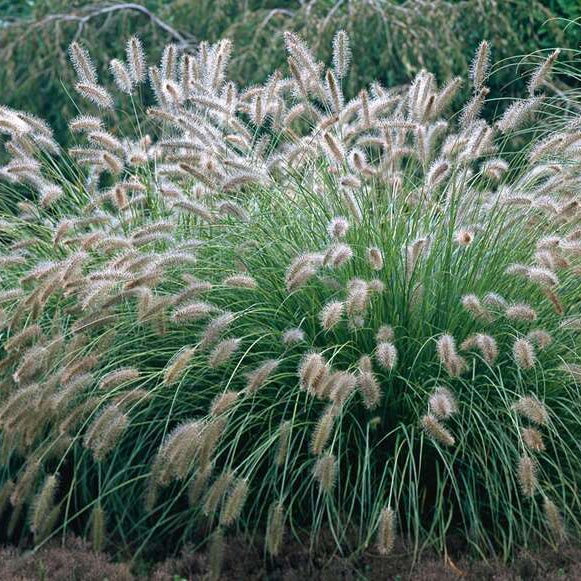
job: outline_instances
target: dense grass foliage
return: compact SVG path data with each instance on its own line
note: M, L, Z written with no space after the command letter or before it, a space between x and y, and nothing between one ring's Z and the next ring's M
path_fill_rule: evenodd
M76 43L69 50L77 74L76 90L88 111L68 124L79 143L64 153L39 118L7 108L0 109L0 125L11 160L1 169L6 182L2 218L2 361L0 504L7 537L40 543L69 529L90 536L95 547L172 550L211 538L213 572L218 574L223 535L236 527L255 539L266 530L266 552L276 557L286 536L307 533L313 548L324 534L346 553L366 548L389 554L398 537L417 551L428 545L444 551L449 535L459 536L478 553L511 556L520 547L580 537L580 502L579 281L578 127L574 124L542 136L534 132L515 156L524 128L544 115L543 89L559 52L551 53L529 76L528 97L516 100L491 125L480 116L488 94L489 45L482 42L471 66L470 98L459 111L451 107L461 82L455 78L439 89L434 76L422 70L408 87L389 90L376 81L348 102L342 93L352 54L347 35L339 31L333 41L333 66L324 67L295 33L285 34L289 74L273 74L265 84L240 88L224 74L233 48L228 41L202 45L194 55L167 46L159 66L148 68L139 40L130 39L124 59L110 62L117 97L103 85L87 52ZM116 135L105 127L121 115L130 118L136 135ZM16 214L11 202L24 189ZM143 113L140 98L155 104Z
M424 67L442 80L455 75L465 75L471 55L484 37L494 45L499 71L489 80L494 94L508 96L521 95L526 82L514 68L525 55L558 46L576 49L581 42L580 26L567 23L581 16L578 2L559 0L512 0L501 2L494 0L439 0L426 2L390 0L337 2L330 0L277 2L272 0L198 0L194 2L150 0L141 4L145 10L126 9L114 10L116 3L45 1L0 4L0 56L4 64L0 71L0 84L3 88L3 103L38 114L49 121L62 143L67 137L65 120L77 112L67 90L74 80L66 63L66 50L69 43L80 38L89 45L99 64L123 54L118 40L137 33L149 46L160 47L171 41L193 51L201 39L213 42L229 37L237 47L229 66L230 78L242 85L264 82L275 69L284 66L283 30L298 32L325 60L330 57L331 41L336 30L342 28L358 40L353 49L353 66L343 89L350 98L371 78L391 86L408 83Z

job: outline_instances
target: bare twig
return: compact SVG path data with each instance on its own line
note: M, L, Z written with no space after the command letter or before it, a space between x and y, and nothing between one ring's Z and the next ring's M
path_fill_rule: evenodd
M148 9L140 4L134 3L120 3L97 7L93 6L81 12L65 14L53 14L36 21L15 21L6 25L5 28L14 27L25 27L27 34L37 28L41 28L53 23L68 22L77 22L77 29L74 39L77 40L81 35L86 24L92 19L122 11L132 11L140 13L145 16L156 26L165 32L182 48L191 47L196 42L192 35L181 32L171 26Z

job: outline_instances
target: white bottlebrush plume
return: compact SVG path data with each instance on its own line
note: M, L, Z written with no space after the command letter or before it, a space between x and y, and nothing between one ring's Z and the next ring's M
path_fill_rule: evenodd
M549 418L548 413L543 403L534 396L523 396L516 402L512 406L515 411L532 422L538 425L543 425L547 424Z
M124 63L117 59L113 59L110 63L110 69L117 87L120 91L129 94L131 94L133 90L133 80L129 70Z
M239 338L229 338L231 339L226 339L217 344L216 346L210 354L208 360L208 364L212 369L219 366L229 361L239 348L241 341Z
M244 288L253 289L257 288L257 284L255 279L251 276L246 274L234 274L236 275L231 275L225 278L223 282L224 285L235 288Z
M526 337L531 343L539 349L543 349L549 346L553 341L551 334L544 330L540 329L536 329L528 333Z
M69 56L72 62L78 77L80 83L95 85L97 84L97 76L95 66L87 50L78 43L76 42L72 42L69 48Z
M351 59L351 53L349 37L344 30L340 30L336 34L333 40L333 64L336 75L338 79L342 79L347 76L348 71Z
M274 360L268 360L247 375L247 381L246 388L249 393L253 393L262 387L276 370L281 362L273 359Z
M334 302L327 303L322 310L320 315L321 325L325 331L328 331L335 327L340 321L344 311L345 307L344 303L339 301L332 301Z
M384 342L393 342L395 335L394 331L392 327L387 325L383 325L376 331L376 340L378 344Z
M506 308L505 313L506 317L511 320L520 321L535 322L538 316L536 312L533 308L528 305L523 303L510 305Z
M381 400L381 387L379 382L373 372L371 358L368 356L362 356L359 361L359 373L357 382L357 386L363 397L365 407L368 409L373 409L377 407Z
M324 263L327 266L334 268L338 268L350 261L353 257L353 250L348 244L338 243L330 248L325 256Z
M175 310L172 317L174 322L179 323L184 323L193 322L207 317L211 314L216 312L217 308L213 305L209 303L201 301L196 301Z
M501 118L497 123L497 127L502 134L519 128L532 117L533 114L538 110L539 106L542 101L542 97L532 97L522 101L516 102L509 106Z
M543 63L541 63L533 73L529 81L528 88L529 93L531 96L535 94L538 89L545 83L550 73L552 68L560 53L560 49L556 49L551 54Z
M455 439L451 434L440 422L434 415L426 414L421 418L421 425L428 436L434 440L447 447L455 445Z
M428 401L430 409L433 415L440 419L447 419L457 411L457 405L454 397L451 391L443 387L439 387L433 392Z
M440 361L445 367L451 376L460 376L466 369L466 362L462 357L458 355L454 338L448 334L444 334L437 340L437 350Z
M488 41L482 41L477 50L471 65L470 73L475 92L479 91L482 87L487 77L490 66L490 47Z
M335 485L337 474L337 463L335 457L331 452L326 453L318 459L314 467L313 474L314 478L318 481L321 492L328 494L331 493Z
M545 450L545 445L541 433L535 428L521 428L521 436L526 446L532 451L537 452L541 452Z
M545 497L543 506L547 525L556 542L562 542L566 540L567 534L560 511L553 501Z
M380 514L377 531L377 550L382 555L387 555L392 552L395 540L396 516L395 512L391 507L383 508Z
M302 330L298 328L293 328L295 329L290 329L286 330L283 334L282 339L283 344L287 345L291 345L302 342L305 338L305 334Z
M327 230L330 236L337 239L344 238L349 228L349 222L344 218L340 217L336 217L331 220L328 225Z
M86 82L80 82L75 85L75 88L79 94L96 105L98 107L104 109L109 109L113 108L114 102L109 92L104 88L99 85Z
M516 364L522 369L530 369L535 366L536 358L535 351L533 345L526 338L516 339L513 345L513 354Z
M140 83L146 80L146 65L145 56L140 38L133 36L128 41L126 47L126 58L133 83Z
M382 341L378 343L376 350L376 358L381 367L387 370L391 370L395 367L397 360L397 349L391 342L387 341Z
M374 270L381 270L383 267L383 255L380 249L376 247L369 247L366 252L368 261L371 266Z
M471 313L474 318L479 319L485 321L490 321L492 317L491 314L486 307L482 304L480 300L477 296L472 294L462 296L462 305L464 309Z
M537 466L533 459L528 456L522 456L519 461L517 470L519 483L523 494L528 497L533 497L538 486L537 473Z

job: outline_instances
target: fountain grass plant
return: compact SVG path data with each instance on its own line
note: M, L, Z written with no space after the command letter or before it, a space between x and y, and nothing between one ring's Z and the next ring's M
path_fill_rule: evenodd
M92 109L69 123L82 141L65 154L54 141L49 128L35 117L3 107L0 124L11 159L1 170L6 181L2 215L2 376L0 502L7 539L43 542L71 530L91 538L95 548L174 552L187 543L212 542L213 575L217 576L224 535L238 529L252 541L265 537L265 551L275 558L285 538L307 539L315 551L321 538L331 536L338 550L349 553L367 549L388 555L397 539L418 553L428 546L444 552L452 535L481 555L499 554L509 559L519 548L578 539L581 527L580 478L579 256L578 149L581 133L575 123L553 132L532 131L529 143L504 160L524 125L543 115L542 87L558 54L551 54L532 75L527 98L516 101L492 126L479 116L487 94L488 44L481 44L470 74L474 95L459 113L447 109L461 81L453 80L439 90L433 76L423 70L408 89L391 91L375 83L347 103L340 88L349 66L349 38L341 31L335 38L333 67L323 67L296 34L286 34L290 76L276 73L263 85L240 89L225 79L231 44L203 45L195 56L168 46L160 65L148 68L139 39L129 40L126 61L112 61L111 72L126 105L120 105L99 81L87 51L75 43L70 51L79 79L76 89ZM116 136L104 127L110 111L133 116L137 137ZM139 113L139 96L147 76L157 101L154 107Z

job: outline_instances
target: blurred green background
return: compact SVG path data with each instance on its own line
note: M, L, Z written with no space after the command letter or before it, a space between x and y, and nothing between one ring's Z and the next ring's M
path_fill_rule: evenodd
M152 0L122 3L55 0L0 0L0 103L39 114L50 122L61 140L66 140L65 120L75 114L75 107L65 88L71 86L73 72L67 60L66 48L73 39L80 38L87 45L101 70L105 68L109 59L123 54L125 40L133 33L140 35L151 58L157 58L164 44L171 41L194 48L199 41L230 37L236 47L230 69L231 78L244 85L263 80L285 61L281 30L298 31L322 58L328 58L334 33L341 27L350 33L353 47L353 64L346 91L349 96L364 84L375 78L389 86L406 83L422 66L435 73L440 81L456 74L465 75L474 50L484 37L492 42L497 72L492 79L492 94L507 96L521 92L526 79L519 77L515 68L503 64L516 63L522 56L552 47L579 48L581 41L580 27L569 22L581 17L581 0L286 0Z

